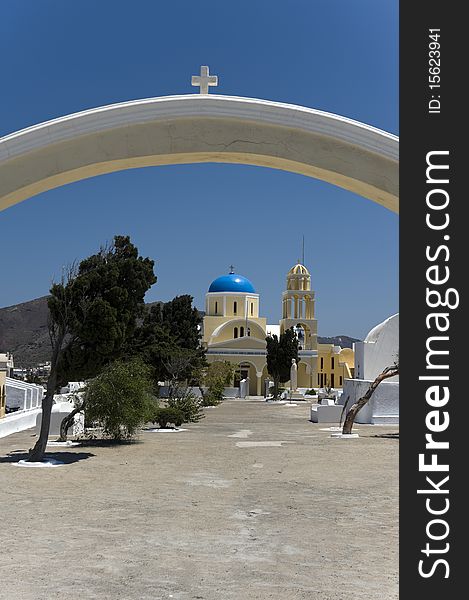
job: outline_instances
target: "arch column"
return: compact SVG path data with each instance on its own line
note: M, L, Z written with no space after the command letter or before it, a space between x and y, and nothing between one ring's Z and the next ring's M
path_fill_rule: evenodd
M261 396L262 394L262 372L260 372L260 373L256 371L256 394L257 396Z

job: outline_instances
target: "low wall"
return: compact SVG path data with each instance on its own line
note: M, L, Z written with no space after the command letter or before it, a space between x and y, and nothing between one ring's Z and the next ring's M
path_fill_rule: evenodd
M384 381L378 387L373 394L370 401L359 411L355 420L357 423L370 424L399 424L399 382L388 382ZM346 379L344 383L343 393L339 400L340 405L347 403L347 410L361 397L365 394L372 382L372 380Z
M11 409L14 408L24 411L40 407L44 393L44 387L7 377L6 380L6 406Z
M49 436L60 435L60 426L64 418L73 410L74 406L71 402L57 402L57 396L54 396L55 403L52 408L49 433ZM67 433L70 435L78 435L84 433L84 416L81 412L74 416L74 423ZM36 434L39 435L41 426L42 414L38 414L34 424L36 428Z
M37 418L41 418L42 411L41 408L37 408L24 412L18 412L7 415L4 418L0 419L0 438L34 427L35 427Z

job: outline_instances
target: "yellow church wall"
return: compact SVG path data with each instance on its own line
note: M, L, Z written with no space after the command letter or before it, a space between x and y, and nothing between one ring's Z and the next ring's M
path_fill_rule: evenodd
M204 323L203 342L207 344L211 343L216 343L232 339L234 339L234 328L238 327L238 337L241 332L241 327L243 327L246 336L246 319L229 317L219 317L205 316ZM267 323L265 318L257 318L253 319L249 318L247 324L251 331L251 337L265 339L266 335L266 329ZM219 327L226 324L226 326L221 328L217 335L212 338L213 335Z
M316 381L315 383L316 387L324 387L329 386L337 388L343 387L344 382L346 378L352 378L353 374L354 354L353 349L344 348L337 352L332 344L318 344L318 360Z
M300 357L297 374L298 382L298 388L305 388L310 389L315 387L314 384L316 369L315 370L316 357L306 358L302 358Z
M315 350L317 347L317 320L295 319L282 319L280 322L280 332L283 333L288 329L292 327L296 327L298 325L302 325L305 331L306 338L305 342L304 349L311 350Z
M235 355L229 354L223 354L220 350L220 353L214 354L207 354L206 359L209 364L220 361L231 363L236 369L244 367L248 372L250 380L249 395L262 395L265 377L265 371L266 361L265 356L261 355L257 356L248 354L244 355L240 353Z
M227 293L213 293L207 295L206 310L207 316L222 316L233 318L240 317L245 317L246 313L246 303L247 305L248 317L258 318L259 314L259 298L257 295L253 296L247 295L238 295Z

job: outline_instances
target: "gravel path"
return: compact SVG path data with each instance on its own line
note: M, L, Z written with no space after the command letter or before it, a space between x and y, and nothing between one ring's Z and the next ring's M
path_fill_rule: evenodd
M85 446L63 449L51 448L51 456L64 459L68 464L51 469L26 469L10 465L35 443L31 430L0 439L0 499L2 510L0 558L1 600L52 600L58 598L88 600L307 600L385 600L398 599L398 444L396 427L358 426L360 438L351 440L330 439L330 433L308 421L309 406L285 407L258 402L226 401L220 406L206 411L206 419L177 434L142 433L137 443L120 446Z

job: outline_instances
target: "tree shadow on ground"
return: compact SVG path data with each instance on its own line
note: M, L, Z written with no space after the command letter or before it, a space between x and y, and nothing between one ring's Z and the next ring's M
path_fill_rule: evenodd
M45 460L50 459L54 459L65 464L72 464L95 456L96 455L89 452L67 452L47 452L45 455ZM27 451L21 450L15 450L17 451L12 451L6 456L0 457L0 463L13 463L28 459L29 455Z
M80 444L79 448L92 447L116 447L134 445L143 443L143 440L138 439L124 440L119 440L96 438L98 439L77 439L76 441Z
M399 432L396 432L394 433L376 434L372 436L368 436L371 437L375 438L392 439L399 440Z

